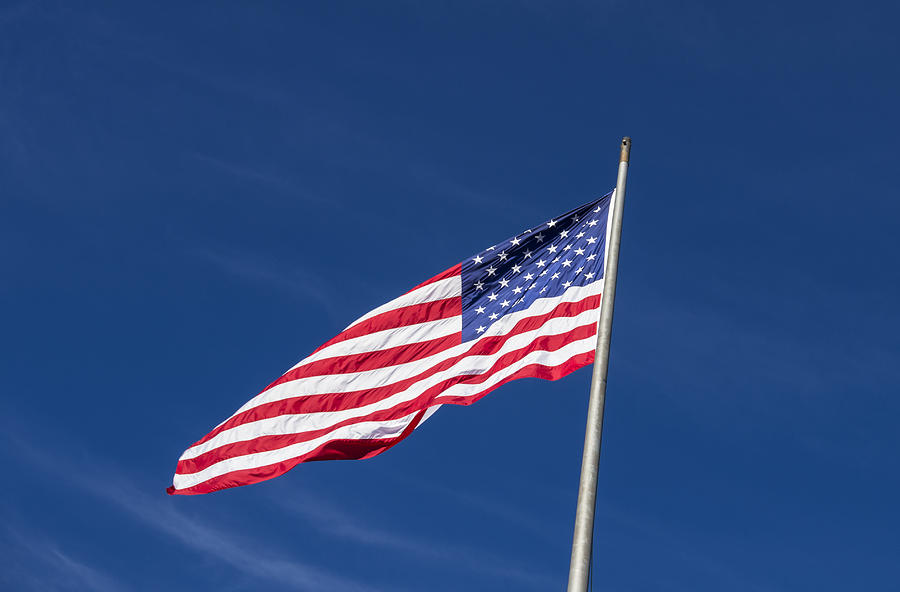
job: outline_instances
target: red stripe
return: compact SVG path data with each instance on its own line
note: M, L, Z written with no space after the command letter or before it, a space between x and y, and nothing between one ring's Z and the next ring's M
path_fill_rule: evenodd
M481 392L466 396L436 396L432 404L441 404L471 405L502 385L513 380L526 377L531 377L548 380L556 380L575 370L593 363L595 352L591 351L574 356L559 366L548 366L537 364L530 365L502 380L498 383ZM572 365L571 369L560 374L556 371L564 365ZM528 369L527 375L521 372ZM595 329L593 334L597 334Z
M304 378L361 372L375 370L423 359L460 344L461 340L461 334L457 332L446 336L420 342L407 344L379 350L324 359L310 363L286 374L283 380L273 384L280 384Z
M449 277L461 275L461 263L460 263L431 278L408 290L405 295L418 289L434 283L441 280L449 278Z
M179 461L176 470L177 474L188 474L198 472L224 460L244 455L278 449L301 442L309 441L326 435L341 427L361 422L394 420L432 405L435 398L456 384L481 384L498 372L515 363L533 351L555 351L574 341L586 338L596 333L596 325L592 322L561 334L540 336L522 348L507 353L497 358L488 370L480 374L464 374L448 378L428 388L414 399L400 403L390 408L362 414L341 421L324 428L297 433L284 433L260 436L253 439L223 445L193 458ZM319 407L314 409L301 409L300 413L322 410Z
M310 371L309 376L321 376L333 374L349 373L382 368L388 366L411 362L440 352L460 344L460 333L450 335L421 343L399 346L392 348L318 361L303 367L304 375L293 374L291 381L305 377L305 371ZM222 432L242 424L273 416L298 413L292 405L297 399L291 398L257 406L243 412L237 413L221 424L192 446L202 444ZM310 411L335 411L342 408L339 398L321 399L330 395L318 395L311 397L303 397L304 400L319 397L320 401L312 405ZM283 381L277 381L265 389L267 390Z
M179 490L169 486L167 493L174 495L195 495L264 481L281 475L300 463L321 460L365 459L378 455L407 437L417 425L420 414L403 433L394 438L366 440L335 440L327 442L315 450L292 459L269 465L236 471L219 476L191 487ZM509 381L521 378L534 377L550 380L556 380L593 362L594 355L593 351L577 355L557 366L547 366L536 364L526 366L500 382L479 393L463 398L439 402L467 405L472 403Z
M453 317L461 315L461 297L457 296L451 298L428 302L395 309L379 314L356 325L339 334L315 350L317 352L327 347L340 342L374 333ZM287 377L300 371L308 365L303 365L288 372L267 388L291 379Z
M314 450L296 458L266 466L234 471L182 490L178 490L173 486L166 488L169 495L195 495L266 480L279 476L305 460L313 461L320 460L350 460L370 458L388 449L407 437L420 423L426 410L422 410L410 423L398 437L364 440L352 439L334 440L326 442ZM241 477L253 479L241 482Z
M430 303L418 303L408 306L383 312L357 324L352 325L347 329L319 347L314 351L318 351L334 343L348 339L345 334L354 331L360 326L364 326L372 320L392 313L397 310L410 309ZM418 289L442 280L461 275L461 263L431 278L416 286L402 295L401 296L408 294ZM366 334L375 330L356 332L354 336ZM388 316L384 328L392 328ZM447 300L457 299L461 301L461 296L455 296ZM421 320L417 322L425 322Z
M597 295L588 297L580 301L560 304L546 314L521 319L510 332L502 336L484 337L475 341L470 349L453 358L449 358L427 369L414 377L381 387L341 393L310 395L304 395L263 404L234 415L197 442L192 447L203 443L224 431L245 423L282 415L323 411L334 411L364 406L406 389L431 375L449 368L465 357L476 355L490 355L501 349L506 342L515 335L536 329L553 318L570 317L599 306L601 297ZM339 374L339 367L335 366L332 372L323 372L323 374ZM459 344L459 335L449 336ZM442 346L436 343L434 353L443 350L436 349ZM333 358L331 362L336 363L341 358ZM373 369L366 367L359 367L358 370ZM413 346L400 346L408 348Z

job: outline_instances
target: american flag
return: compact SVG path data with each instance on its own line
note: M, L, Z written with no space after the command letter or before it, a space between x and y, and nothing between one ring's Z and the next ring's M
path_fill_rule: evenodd
M365 315L306 357L183 453L179 461L169 494L198 494L259 482L281 475L303 461L361 458L376 456L405 438L443 404L469 405L502 384L518 378L533 377L555 380L593 362L603 280L608 223L612 193L492 246Z

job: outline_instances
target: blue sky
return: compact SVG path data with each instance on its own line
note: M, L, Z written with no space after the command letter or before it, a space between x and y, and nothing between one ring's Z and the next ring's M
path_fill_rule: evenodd
M0 6L0 299L2 310L0 430L0 588L12 590L292 590L342 592L425 590L563 590L566 580L589 379L586 369L557 382L517 380L468 408L445 407L403 444L368 461L311 463L264 484L189 498L165 496L179 453L273 379L353 319L491 243L607 192L614 184L619 139L634 137L619 280L594 549L595 588L614 591L897 590L900 496L898 255L898 10L887 3L655 3L649 2L327 3L157 3L142 9L120 3L4 2Z

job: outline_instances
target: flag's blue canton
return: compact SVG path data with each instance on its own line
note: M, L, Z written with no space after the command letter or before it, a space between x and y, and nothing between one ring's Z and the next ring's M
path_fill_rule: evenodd
M558 296L571 286L583 286L603 278L606 231L611 193L603 197L491 247L463 262L461 268L462 290L462 341L476 339L488 330L491 325L506 314L527 309L536 299Z

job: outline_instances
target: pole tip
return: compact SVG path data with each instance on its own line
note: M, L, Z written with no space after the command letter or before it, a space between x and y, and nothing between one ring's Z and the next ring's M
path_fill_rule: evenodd
M620 162L629 162L629 158L631 145L631 138L626 136L622 139L620 157Z

